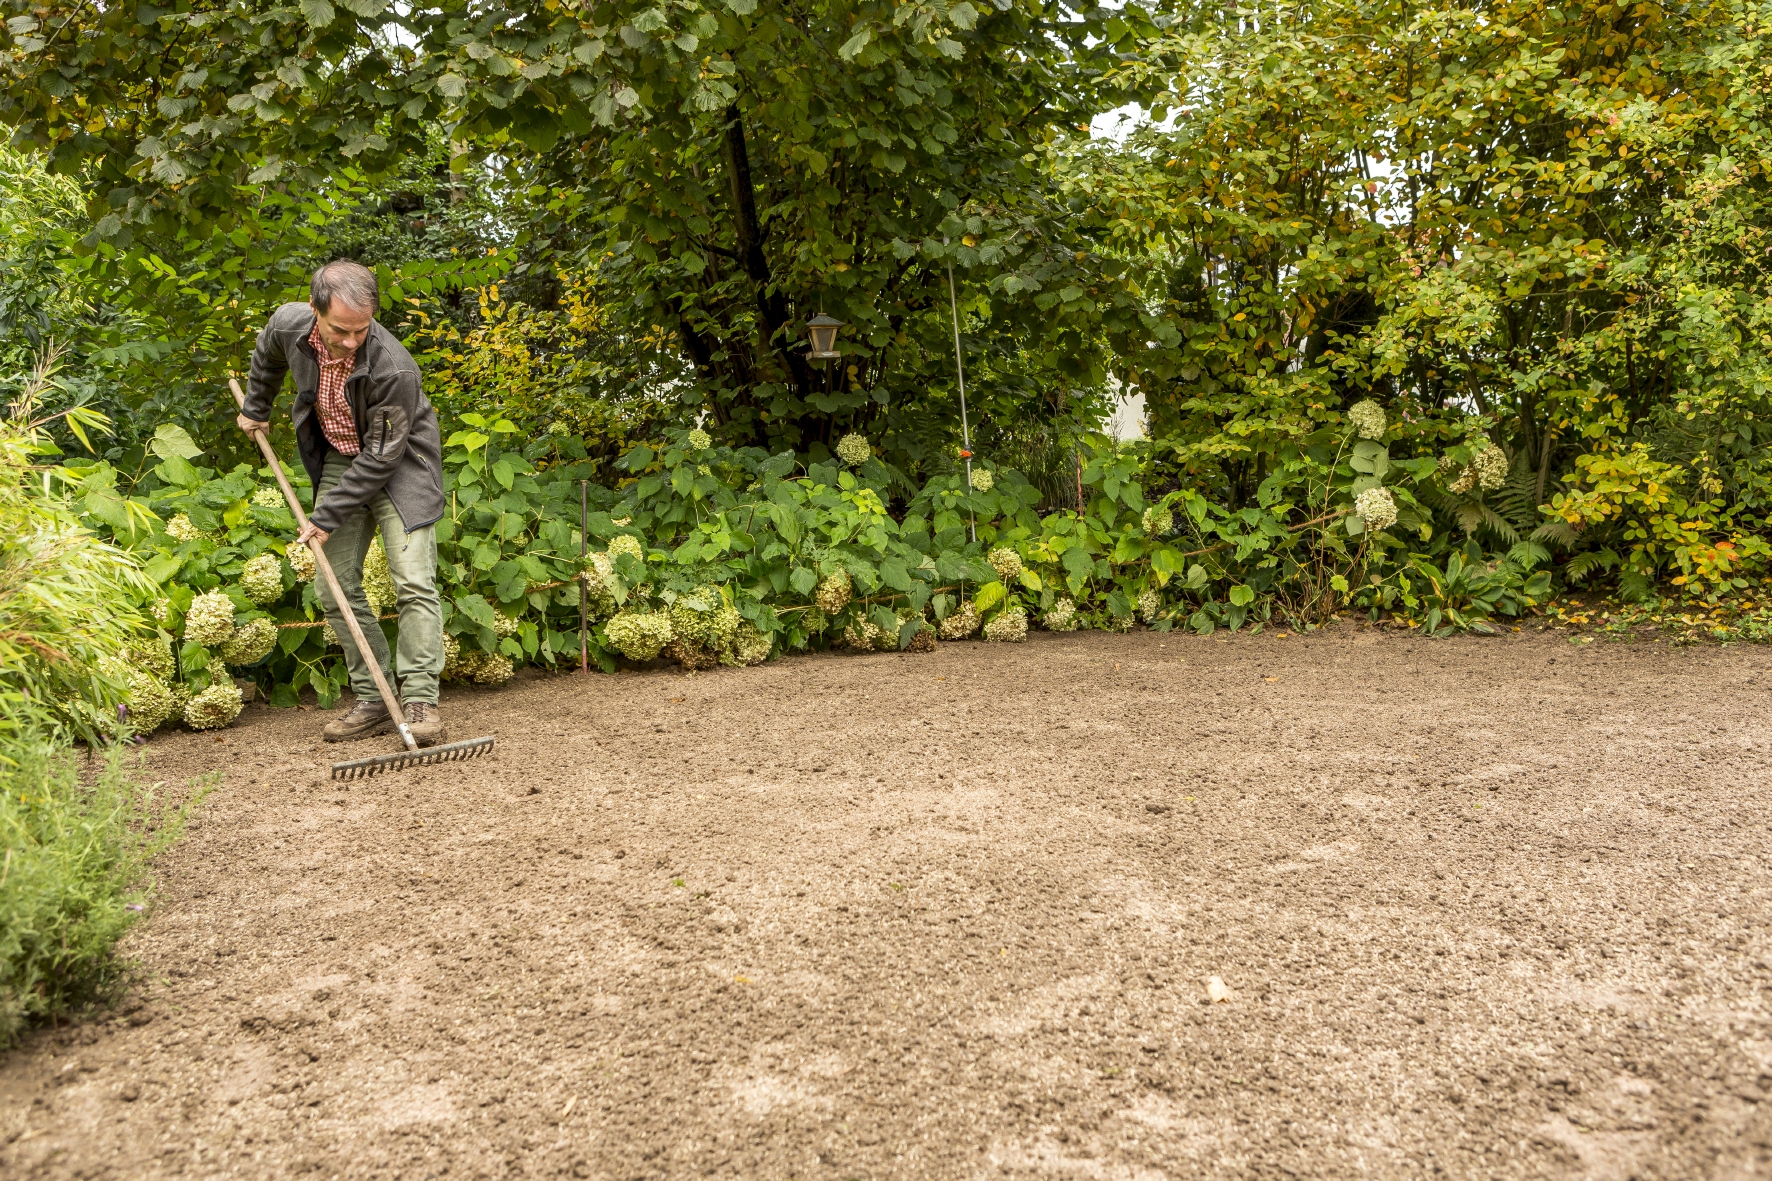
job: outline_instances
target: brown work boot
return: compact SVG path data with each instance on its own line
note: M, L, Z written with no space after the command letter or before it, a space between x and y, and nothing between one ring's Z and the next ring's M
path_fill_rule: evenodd
M324 740L328 742L345 741L388 733L395 727L386 706L378 699L359 699L346 714L327 723L323 731Z
M447 742L447 732L441 717L439 707L434 703L412 701L404 703L406 721L414 739L420 748L439 745Z

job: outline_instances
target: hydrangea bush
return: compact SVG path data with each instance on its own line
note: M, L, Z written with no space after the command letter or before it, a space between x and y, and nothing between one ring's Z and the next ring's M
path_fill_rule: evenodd
M700 428L632 449L619 461L620 487L585 484L586 529L579 531L580 481L591 473L577 438L550 433L525 441L511 422L469 414L448 437L445 458L446 515L438 526L448 680L500 685L524 665L576 666L582 585L588 657L601 669L664 658L691 670L758 663L779 653L838 645L870 651L926 651L940 641L1021 642L1034 621L1048 631L1184 626L1200 632L1340 610L1396 611L1435 630L1519 612L1548 590L1547 576L1458 554L1454 579L1443 556L1428 575L1417 552L1432 516L1418 496L1482 495L1500 469L1481 441L1434 456L1391 457L1382 408L1368 402L1262 486L1261 508L1217 506L1184 487L1148 499L1145 456L1125 447L1100 445L1083 468L1085 510L1036 514L1039 493L1013 469L980 465L934 477L894 515L886 510L896 478L859 435L841 440L836 463L720 446ZM156 516L154 526L111 534L134 551L159 591L146 606L161 623L157 641L128 658L140 720L183 717L188 725L227 725L235 678L256 681L274 704L292 704L304 688L330 706L347 683L335 638L322 622L312 554L293 544L295 520L263 470L205 470L176 427L155 438L160 463L131 496ZM392 614L396 596L379 538L365 561L364 588L378 615Z

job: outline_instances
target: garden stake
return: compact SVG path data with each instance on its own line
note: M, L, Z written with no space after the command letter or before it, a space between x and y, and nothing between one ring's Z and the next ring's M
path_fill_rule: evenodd
M953 321L954 342L962 424L966 477L966 495L970 497L973 491L970 441L961 350L961 341L957 313L957 300L951 262L951 258L946 265L950 292L950 305ZM969 540L976 544L976 517L973 513L969 529Z
M336 780L370 777L378 773L477 757L494 747L494 737L488 736L420 749L405 720L401 704L378 664L372 658L368 663L383 702L396 724L406 749L398 753L332 764L331 777ZM268 432L255 432L253 436L274 474L300 529L307 527L307 519L268 440ZM307 544L338 605L348 605L321 543L311 538ZM341 610L359 654L367 654L371 651L354 611ZM236 379L230 377L229 385L237 403L243 412L245 397Z
M581 672L588 672L588 584L586 580L584 567L587 548L587 533L588 521L586 496L588 481L581 479L581 562L579 575L581 619Z

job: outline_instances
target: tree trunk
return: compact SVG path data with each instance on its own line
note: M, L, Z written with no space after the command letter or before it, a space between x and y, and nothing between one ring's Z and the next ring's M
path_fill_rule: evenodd
M769 369L771 360L779 360L787 372L783 375L794 387L802 400L811 394L811 373L804 361L795 353L781 347L789 319L787 303L773 283L772 273L763 246L764 235L757 209L742 117L736 105L728 106L722 148L731 194L738 257L752 283L763 334L757 370Z

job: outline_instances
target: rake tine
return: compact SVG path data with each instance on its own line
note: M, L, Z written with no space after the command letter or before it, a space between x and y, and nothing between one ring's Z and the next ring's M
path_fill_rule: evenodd
M487 736L413 751L407 751L332 764L331 777L335 780L366 778L385 771L403 770L410 767L471 759L490 751L494 745L494 737Z

